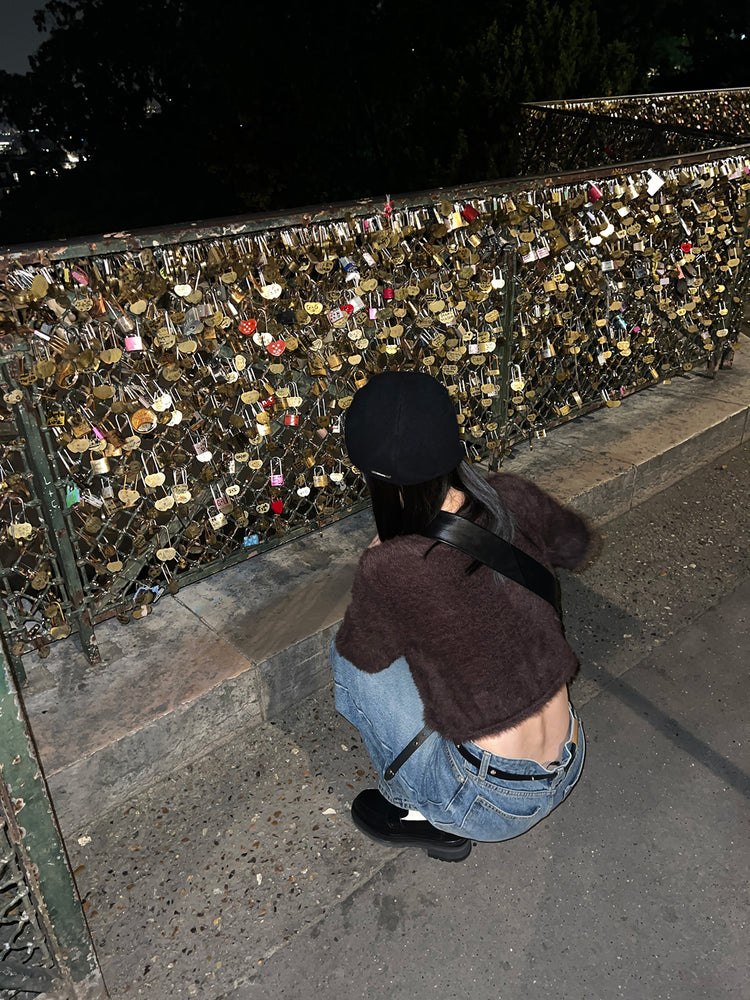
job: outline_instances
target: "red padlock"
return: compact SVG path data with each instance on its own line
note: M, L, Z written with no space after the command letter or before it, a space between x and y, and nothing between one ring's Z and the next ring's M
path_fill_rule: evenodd
M274 395L270 395L269 397L260 401L263 408L268 409L275 405L276 400Z
M252 335L257 330L257 321L253 318L239 321L238 328L239 332L246 336Z
M467 204L461 209L461 213L466 222L470 223L476 219L479 214L478 210L471 205Z
M267 349L270 354L275 357L279 357L284 351L286 346L284 340L277 340L267 344Z
M271 509L273 513L277 515L282 513L283 509L283 503L281 499L276 498L271 501Z
M689 242L683 242L680 246L683 253L689 253L692 248L692 244Z
M284 416L284 424L287 426L299 426L299 414L295 413L286 413Z

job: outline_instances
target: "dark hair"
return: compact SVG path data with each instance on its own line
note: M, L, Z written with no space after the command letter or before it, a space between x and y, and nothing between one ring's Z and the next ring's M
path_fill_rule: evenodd
M511 542L514 529L512 516L503 506L496 492L482 476L466 461L462 460L456 469L428 482L407 486L391 484L370 476L364 476L372 499L373 511L380 541L384 541L402 535L418 533L432 521L442 507L450 487L465 493L466 501L458 513Z

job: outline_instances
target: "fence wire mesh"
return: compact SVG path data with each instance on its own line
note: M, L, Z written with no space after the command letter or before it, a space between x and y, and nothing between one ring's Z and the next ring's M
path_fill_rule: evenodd
M746 157L740 156L689 166L641 170L571 185L550 185L508 205L507 231L521 243L522 264L515 307L508 438L531 434L594 404L617 406L623 396L709 359L714 367L732 351L737 338L747 265L749 180Z

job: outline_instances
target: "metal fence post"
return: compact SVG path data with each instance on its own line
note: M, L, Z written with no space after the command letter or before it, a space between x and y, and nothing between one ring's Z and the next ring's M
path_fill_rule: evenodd
M37 993L44 989L61 1000L99 1000L108 996L68 862L19 694L3 654L0 649L0 830L3 834L0 856L3 876L0 894L9 889L12 897L4 908L1 930L6 939L0 943L0 989L27 990Z
M750 187L745 193L745 208L746 216L743 237L743 252L732 283L729 296L730 305L727 325L730 331L729 338L735 342L738 338L743 318L743 309L744 305L742 290L750 270ZM720 357L723 352L719 351Z
M493 418L498 426L498 438L502 441L505 437L505 431L508 418L510 369L512 355L517 256L516 247L506 246L503 251L503 260L502 267L505 283L505 292L502 321L503 337L497 356L500 368L498 379L499 391L495 399L493 408ZM496 471L502 460L502 446L493 453L489 465L490 471Z

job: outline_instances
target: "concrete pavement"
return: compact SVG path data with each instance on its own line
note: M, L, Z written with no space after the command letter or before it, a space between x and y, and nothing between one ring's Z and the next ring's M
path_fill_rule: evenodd
M248 1000L261 995L295 999L318 990L332 998L370 998L386 991L393 1000L439 996L453 1000L546 1000L551 996L592 1000L746 1000L750 981L750 954L747 948L749 775L747 699L747 652L750 647L750 582L744 583L721 603L618 678L602 669L607 687L583 709L590 750L581 784L567 804L527 836L500 845L478 845L464 866L431 865L415 852L403 853L327 914L325 919L269 958L248 983L230 993L226 1000Z

